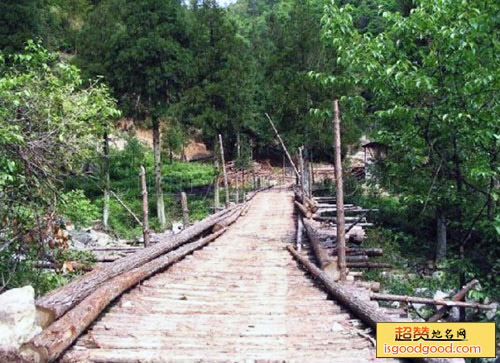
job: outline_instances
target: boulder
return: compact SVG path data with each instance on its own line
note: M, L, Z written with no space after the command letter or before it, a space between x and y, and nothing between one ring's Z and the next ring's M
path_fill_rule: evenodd
M11 289L0 295L0 350L6 354L15 354L19 347L31 339L42 331L41 327L36 324L36 313L34 295L34 289L30 286L24 286L26 287Z
M78 250L84 250L89 249L93 247L104 247L116 244L118 241L111 236L103 232L99 231L89 228L90 229L69 231L71 238L71 243L72 247Z

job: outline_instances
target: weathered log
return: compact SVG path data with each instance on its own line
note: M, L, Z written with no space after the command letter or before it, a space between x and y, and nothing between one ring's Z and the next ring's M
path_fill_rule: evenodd
M377 322L395 322L395 320L390 316L384 313L377 308L362 300L356 297L341 284L334 281L324 272L298 253L291 245L287 245L287 249L293 256L297 260L314 276L320 280L330 294L350 311L375 331ZM458 359L446 359L418 358L417 362L436 363L453 363L464 362L464 360Z
M277 137L280 142L283 149L290 163L293 168L294 172L298 179L299 177L300 179L299 173L295 164L288 151L284 143L275 126L272 120L268 114L267 113L265 114L269 121Z
M98 316L113 300L124 292L155 273L178 261L188 254L208 244L227 230L223 229L199 240L188 244L176 250L129 271L115 277L102 285L79 304L29 342L23 346L21 350L23 357L29 361L42 362L53 361L59 357Z
M349 256L353 256L364 255L372 257L377 256L382 256L384 251L380 248L347 248L346 251L346 255ZM334 247L332 251L332 255L336 255L337 252L334 244L333 248Z
M370 297L372 300L387 301L397 301L409 303L430 304L437 305L441 305L449 307L459 307L480 309L485 310L489 310L496 309L496 306L492 305L487 305L476 303L448 300L437 299L417 297L411 296L401 295L379 294L371 294Z
M355 207L351 205L348 208L346 204L345 210L345 213L355 214L357 213L361 213L376 212L379 210L377 209L367 209L363 208ZM318 204L319 209L318 210L317 214L332 213L336 213L337 209L335 205L326 206L323 204Z
M212 231L216 232L223 229L227 227L236 221L240 216L243 212L245 208L248 205L244 204L246 205L241 206L229 215L222 219L213 226Z
M347 263L356 263L367 262L369 261L369 257L366 255L347 255L345 258Z
M302 204L313 213L317 212L318 211L318 207L316 202L312 199L303 194L300 190L295 192L295 197L297 201L298 201Z
M369 262L350 262L346 264L348 265L347 266L351 268L384 268L391 269L392 265L387 263Z
M297 207L305 218L310 219L312 215L312 212L307 209L304 205L297 201L294 202Z
M110 193L118 202L136 221L141 227L143 226L142 222L140 220L130 208L120 199L114 191L110 190L109 191Z
M165 234L153 235L151 239L159 242L134 254L122 258L110 264L104 268L90 272L64 286L50 292L46 295L41 297L36 301L37 311L37 319L44 328L60 317L67 311L81 301L92 292L100 285L109 279L143 264L187 242L207 230L212 228L214 224L225 218L226 214L230 213L237 207L235 206L214 214L195 224L189 227L178 234Z
M310 221L304 219L303 223L310 242L312 246L320 268L324 271L334 280L339 279L340 275L339 269L336 260L331 257L328 253L321 245L320 241L316 232Z
M469 291L479 282L479 281L475 279L466 284L454 297L453 295L452 301L459 301L463 300L468 292ZM444 306L437 310L437 312L426 321L430 322L436 322L442 318L450 308L448 306Z
M392 318L386 315L370 304L355 297L355 296L339 283L335 282L332 278L315 266L303 256L299 255L292 246L288 245L287 248L290 253L316 277L321 281L331 295L370 327L376 330L376 322L393 322Z

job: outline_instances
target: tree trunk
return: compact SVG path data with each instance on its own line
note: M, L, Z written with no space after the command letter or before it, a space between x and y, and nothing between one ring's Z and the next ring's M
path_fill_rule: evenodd
M102 217L102 223L104 228L108 228L109 224L109 214L110 192L110 171L109 148L109 139L108 132L105 130L103 140L103 161L104 183L103 208Z
M297 201L294 202L296 206L305 218L310 219L312 216L312 212L307 209L304 205Z
M436 261L439 262L446 258L447 238L447 230L446 221L444 216L441 210L437 210L437 242L436 257Z
M320 268L330 276L334 280L338 280L340 276L338 266L336 262L321 245L319 238L314 228L309 220L303 220L304 227L314 252Z
M181 202L183 217L183 227L184 229L188 227L189 225L189 211L188 207L187 196L185 192L181 192Z
M96 269L88 273L64 286L50 292L36 301L37 311L37 319L43 327L47 326L85 298L104 282L122 273L144 264L157 257L187 242L207 230L212 228L214 224L225 218L227 213L231 213L236 207L232 207L216 213L175 235L169 234L164 234L154 235L151 239L159 242L149 247L143 249L132 255L120 259L101 269Z
M336 282L325 273L315 266L303 256L299 255L290 244L287 248L291 254L315 276L321 281L331 295L338 301L370 327L376 329L377 322L391 322L394 320L391 317L384 314L371 304L356 297L341 284Z
M369 296L372 300L389 301L397 301L409 303L431 304L436 305L443 305L449 307L457 307L482 309L487 310L496 309L495 305L486 305L477 303L473 303L458 301L446 300L427 298L409 296L401 295L379 294L373 294Z
M157 258L141 266L119 275L106 282L84 299L81 303L58 320L29 342L22 347L22 353L24 357L40 362L52 361L58 358L98 316L113 300L132 287L157 272L178 261L188 254L208 244L226 231L221 230L195 242L191 243L165 255Z
M345 230L344 207L343 182L341 154L341 143L340 114L338 100L334 100L333 103L334 117L333 124L334 128L335 158L335 168L336 190L336 206L337 210L336 213L337 235L337 249L338 263L340 271L340 279L344 281L347 275L346 271L345 244Z
M144 166L141 166L140 178L141 180L142 198L143 220L142 224L143 234L144 246L147 247L150 245L150 234L149 225L148 194L147 189L146 174Z
M166 230L166 219L164 201L163 196L163 192L161 162L161 153L160 130L160 121L157 116L152 116L153 130L154 168L155 176L157 215L161 230Z

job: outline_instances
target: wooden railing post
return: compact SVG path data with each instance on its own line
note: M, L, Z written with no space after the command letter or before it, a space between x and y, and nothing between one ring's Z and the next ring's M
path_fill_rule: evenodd
M334 117L333 122L334 134L335 168L336 190L336 214L337 218L336 222L337 234L337 247L338 263L340 271L340 280L345 281L347 273L346 270L345 247L345 223L344 206L343 181L341 155L341 143L340 114L338 100L334 100L333 105Z
M226 170L224 155L223 143L221 134L219 134L220 152L221 156L221 160L224 178L225 190L225 200L226 208L229 204L229 193L228 180Z
M181 195L181 201L183 217L183 228L186 229L189 225L189 212L187 200L187 196L185 192L182 192Z
M142 196L143 221L142 224L143 232L144 246L147 247L150 245L150 233L149 229L148 208L148 195L147 191L146 174L145 169L142 165L140 169L141 170L140 175L141 180Z

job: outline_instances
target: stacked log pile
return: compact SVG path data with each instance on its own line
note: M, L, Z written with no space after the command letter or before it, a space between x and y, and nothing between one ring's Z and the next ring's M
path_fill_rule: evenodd
M155 243L146 248L122 247L117 250L126 255L106 265L99 267L68 284L47 294L36 301L37 319L40 325L44 328L42 332L22 347L22 355L27 361L44 362L56 360L114 299L126 291L157 272L162 270L196 250L203 247L225 232L229 226L237 220L239 216L245 213L251 200L260 190L248 194L245 202L237 205L233 205L208 217L176 234L167 233L152 235L150 240Z
M310 198L302 194L299 189L295 189L295 205L304 221L305 230L313 247L316 256L323 271L328 270L330 276L335 280L338 278L337 273L332 271L337 270L336 263L336 256L337 252L336 239L337 234L336 227L328 223L323 223L323 218L335 222L334 218L328 217L322 217L322 214L336 212L335 198L329 197ZM345 212L349 211L359 215L353 217L349 216L345 218L348 223L346 225L346 241L356 246L361 245L365 237L364 227L373 225L366 222L366 213L373 211L358 207L351 204L345 204ZM370 258L383 255L382 249L366 249L354 246L346 250L346 259L347 267L354 268L392 268L389 264L370 261Z
M304 230L309 240L317 265L313 264L299 251L291 246L287 247L291 254L310 272L321 281L327 290L338 300L368 325L375 328L376 322L389 321L411 321L407 309L380 307L376 301L399 301L407 304L419 303L442 306L429 321L436 321L442 317L450 307L455 306L486 310L495 309L495 305L487 305L460 301L465 295L477 282L477 279L464 286L462 290L451 300L441 300L418 297L384 294L378 293L380 289L380 283L355 280L363 275L361 271L348 271L347 280L340 282L337 261L336 228L321 223L316 216L336 210L335 199L330 197L310 198L303 197L300 191L296 189L296 199L295 204L299 213L299 219L304 226ZM363 224L367 225L366 220L358 217L352 218L347 217L346 220L352 222L351 226L346 225L346 240L352 244L345 250L347 267L351 269L380 268L393 268L390 264L371 261L369 258L383 256L383 250L379 248L363 248L359 246L364 240ZM351 205L346 205L345 210L355 211L363 216L372 211Z

